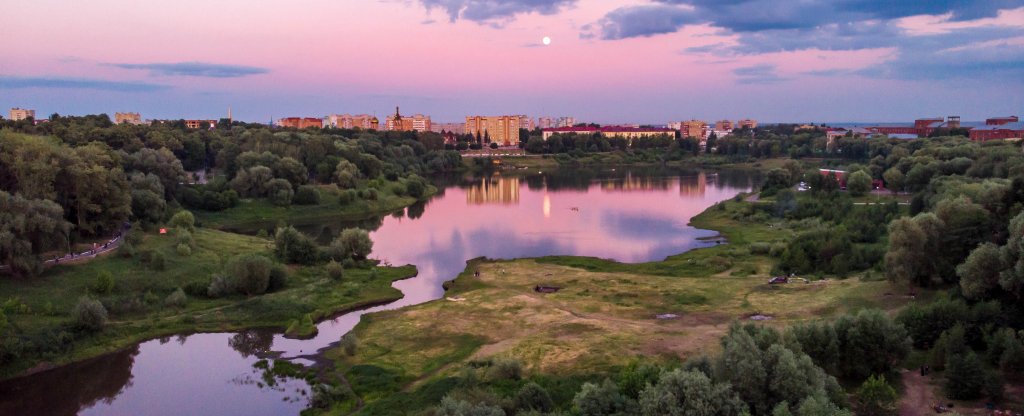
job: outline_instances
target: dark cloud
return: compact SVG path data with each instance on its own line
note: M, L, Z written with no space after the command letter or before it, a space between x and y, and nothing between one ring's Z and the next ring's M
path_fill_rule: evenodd
M738 84L774 84L788 80L788 78L781 77L778 73L775 65L767 64L736 68L732 71L737 77Z
M445 11L453 22L461 18L481 23L492 23L496 21L512 19L519 14L533 13L546 14L553 14L568 6L575 4L577 0L420 0L428 9L439 8Z
M83 89L122 92L150 92L168 89L170 86L148 83L112 81L93 79L50 77L27 77L5 76L0 75L0 89L24 89L31 88L54 89Z
M110 66L126 69L139 70L148 70L152 75L173 76L184 76L218 78L236 78L254 75L269 73L269 69L249 66L216 64L197 62L182 62L178 63L159 63L137 64L122 63L108 64Z
M598 23L600 30L600 37L605 40L638 37L646 37L661 34L674 32L685 25L700 22L692 11L676 6L660 4L645 5L621 7L610 12Z

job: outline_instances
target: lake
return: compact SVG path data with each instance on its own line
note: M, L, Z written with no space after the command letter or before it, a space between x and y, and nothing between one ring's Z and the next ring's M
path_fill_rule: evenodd
M481 176L436 178L440 193L429 200L393 214L362 221L295 225L326 245L342 228L357 226L370 230L374 245L372 257L392 265L415 264L419 276L393 283L405 296L397 302L345 314L318 324L319 334L311 340L292 340L266 330L182 335L147 341L120 352L0 384L0 415L269 415L296 414L308 405L309 386L303 380L270 380L254 365L262 357L275 355L308 365L310 356L336 342L359 322L361 315L440 299L443 294L442 282L455 278L473 257L514 258L553 255L593 256L627 262L653 261L718 242L713 231L696 229L688 225L691 218L715 203L751 189L757 178L747 171L733 171L608 169L604 170L563 170L552 172L504 172ZM258 228L234 230L254 234Z

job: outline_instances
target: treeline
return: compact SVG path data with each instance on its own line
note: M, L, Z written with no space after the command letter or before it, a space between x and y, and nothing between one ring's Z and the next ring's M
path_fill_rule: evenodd
M106 115L63 117L54 115L49 122L36 125L23 121L0 121L0 199L6 208L0 220L0 263L15 274L34 274L40 272L43 253L65 253L77 242L111 234L130 221L146 226L162 222L181 207L206 210L221 210L237 205L241 198L264 198L276 205L321 203L318 186L336 186L340 192L339 203L346 204L358 199L376 199L378 188L386 188L396 194L421 198L429 186L423 177L432 173L460 169L461 159L457 152L445 151L439 136L426 134L339 130L281 130L255 124L223 123L216 129L187 129L183 123L156 124L151 126L113 125Z

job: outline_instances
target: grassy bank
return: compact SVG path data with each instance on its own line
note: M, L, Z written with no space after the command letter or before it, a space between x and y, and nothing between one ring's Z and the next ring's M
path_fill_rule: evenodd
M256 227L281 222L292 224L331 220L335 221L358 220L377 215L383 215L412 205L421 199L395 192L395 184L388 183L379 186L375 199L357 198L343 203L339 202L342 191L333 186L319 186L320 202L314 205L293 205L285 207L274 205L266 199L243 199L238 206L221 211L196 211L197 220L206 227L221 229L235 229ZM423 198L436 194L438 190L430 185L425 192Z
M630 264L585 257L550 257L504 261L474 260L458 278L448 284L446 299L365 317L353 332L359 344L352 355L338 348L327 354L356 389L355 393L367 404L360 414L400 414L436 404L451 387L452 379L473 365L499 356L520 360L531 378L585 379L596 374L607 374L637 360L675 362L688 357L715 352L730 323L757 315L769 316L768 325L785 326L802 320L827 318L864 308L897 309L913 301L893 294L902 292L885 281L865 281L855 277L776 286L766 285L774 259L750 253L750 244L782 241L795 233L781 224L744 222L732 213L749 202L730 201L694 217L693 226L720 231L731 243L688 252L656 262ZM537 285L559 287L556 293L537 293Z
M24 280L0 279L0 299L22 305L6 313L19 338L45 347L43 353L15 359L0 368L0 377L9 378L38 365L60 365L120 349L146 339L178 333L220 331L259 327L285 328L291 320L297 320L308 314L315 320L360 306L400 298L400 292L390 286L392 281L416 275L415 266L377 268L377 273L364 269L348 269L340 281L331 280L323 266L290 267L288 284L284 289L254 297L234 296L214 300L203 295L212 275L222 270L225 262L234 255L249 253L270 255L272 241L260 238L198 228L194 234L195 248L188 257L177 254L174 236L148 233L135 248L140 252L161 253L166 260L163 269L156 269L136 258L111 255L83 265L57 267L38 277ZM109 324L100 332L93 334L73 328L72 310L80 297L86 295L100 299L110 312ZM97 290L98 278L103 274L114 276L114 287L108 292ZM182 287L188 294L184 303L176 305L168 301L171 293Z

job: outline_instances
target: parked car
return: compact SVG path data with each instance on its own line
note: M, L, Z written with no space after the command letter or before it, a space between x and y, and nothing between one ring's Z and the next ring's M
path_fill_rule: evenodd
M775 276L777 277L773 277L767 282L770 284L784 284L789 282L789 278L786 276Z

